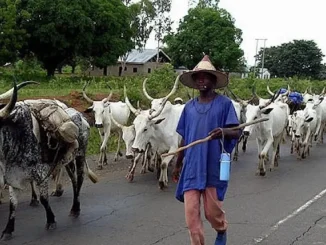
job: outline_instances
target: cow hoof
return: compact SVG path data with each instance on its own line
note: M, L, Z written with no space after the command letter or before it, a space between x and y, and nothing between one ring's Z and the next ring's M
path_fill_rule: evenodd
M121 158L123 155L119 150L118 154Z
M132 182L134 178L134 175L132 173L128 173L126 176L126 179L129 181L127 182Z
M80 211L75 211L71 210L69 216L75 218L79 217L80 213Z
M166 187L163 181L160 181L159 184L159 189L162 190Z
M45 228L47 229L45 230L53 230L57 228L56 222L52 223L47 223Z
M103 166L102 165L98 165L97 168L97 170L102 170L103 168Z
M2 241L7 241L12 239L12 233L2 233L1 240Z
M266 175L266 171L261 171L260 170L259 175L264 177Z
M31 199L30 206L35 207L39 206L39 201L35 199L33 199L32 201Z
M51 193L51 196L61 197L63 194L64 190L60 189L62 190L56 190Z

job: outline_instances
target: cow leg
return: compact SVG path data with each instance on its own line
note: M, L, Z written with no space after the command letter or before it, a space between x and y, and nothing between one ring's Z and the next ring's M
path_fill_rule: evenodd
M256 174L256 175L260 175L261 171L263 168L261 154L262 148L264 141L260 140L261 139L256 139L258 151L258 168Z
M140 172L142 174L148 173L147 172L149 164L149 160L148 156L149 152L149 143L146 147L146 148L143 158L143 163L142 168Z
M0 204L2 204L2 199L4 198L3 195L1 188L0 189Z
M136 157L135 157L131 166L131 168L129 168L129 170L126 176L124 177L130 182L132 182L134 178L134 175L136 167L142 156L142 153L138 153Z
M123 155L120 150L122 136L122 132L120 128L118 131L118 144L117 149L114 160L115 162L117 161L119 156L121 157Z
M321 119L317 119L317 126L314 136L314 140L317 141L320 131L321 127Z
M323 136L325 125L325 123L323 122L321 122L321 125L318 136L318 143L321 144L323 143Z
M63 192L64 192L63 187L61 183L62 172L62 168L60 165L59 168L55 177L55 188L51 194L51 196L55 196L59 197L62 196Z
M31 199L30 206L34 206L35 207L39 205L39 201L37 199L37 195L35 189L35 182L33 180L30 182L31 186L32 195Z
M270 148L273 143L273 137L274 136L270 135L266 143L263 148L262 152L260 154L261 165L260 168L260 176L264 176L266 175L266 171L265 164L267 154ZM274 164L274 159L272 159L272 164Z
M235 148L233 159L233 161L237 161L238 159L238 151L240 140L238 140Z
M105 132L103 138L102 143L100 149L100 157L99 162L97 168L99 170L103 169L103 165L107 165L107 155L106 155L108 139L110 135L110 130L109 132Z
M78 217L80 214L80 206L79 195L82 183L83 183L83 173L83 169L80 169L81 167L83 168L84 164L83 160L79 157L77 165L77 156L76 159L77 176L82 177L79 181L76 179L76 176L72 170L74 163L75 162L70 162L70 164L66 166L65 167L72 184L73 192L73 202L72 207L70 212L70 216L74 217Z
M174 157L175 156L170 156L165 158L164 158L161 164L161 171L159 181L159 187L161 190L168 186L168 174L167 172L169 164Z
M273 171L275 167L278 167L278 162L280 147L281 142L283 139L283 135L280 136L275 138L273 142L273 148L272 157L270 165L270 171Z
M247 142L248 136L244 136L242 149L244 153L245 151L246 153Z
M48 230L50 229L51 230L56 228L55 216L54 215L51 208L49 203L48 190L48 180L46 179L39 185L40 195L40 201L44 208L46 212L46 216L47 220L45 228Z
M156 164L156 168L157 172L156 177L158 181L161 175L161 168L162 160L157 154Z
M12 238L12 233L14 232L15 226L15 220L16 210L18 203L18 197L16 192L14 188L10 186L9 187L9 195L10 203L9 214L9 218L6 226L3 232L2 233L1 240L8 240Z

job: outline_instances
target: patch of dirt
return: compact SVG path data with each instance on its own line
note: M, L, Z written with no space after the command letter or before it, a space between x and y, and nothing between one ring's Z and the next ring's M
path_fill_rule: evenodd
M64 103L69 107L75 108L77 110L83 114L91 125L95 124L94 123L94 117L93 113L85 113L85 110L92 105L88 103L83 97L82 92L76 91L71 91L69 95L61 96L45 96L25 97L20 97L19 100L34 99L54 99L54 98ZM109 95L107 94L96 94L92 96L92 99L95 100L99 101L107 97ZM110 101L114 102L119 101L120 95L118 94L113 94L110 100Z

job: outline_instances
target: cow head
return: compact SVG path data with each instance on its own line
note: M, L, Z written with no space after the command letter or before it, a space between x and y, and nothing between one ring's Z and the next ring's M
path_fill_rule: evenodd
M152 99L152 106L151 110L147 113L142 113L139 109L135 109L131 104L127 96L126 89L124 89L125 95L126 104L128 105L130 109L136 116L132 124L135 126L135 131L136 133L134 142L132 147L135 152L144 152L148 143L156 136L157 127L165 120L165 117L158 118L161 116L163 110L168 106L172 106L168 99L172 95L176 92L179 80L179 75L176 80L173 88L170 93L166 96L162 98L158 99L154 99L149 96L144 85L147 81L145 79L143 86L146 97Z
M295 135L296 138L300 138L304 132L304 129L306 125L307 127L307 123L311 122L315 117L315 113L305 109L304 111L300 110L296 112L294 119L293 124Z
M134 141L136 133L135 131L135 127L134 125L128 126L123 125L117 122L114 118L112 114L111 113L111 117L110 117L114 124L116 124L122 131L122 139L124 140L126 147L126 158L128 159L132 159L134 156L134 154L132 150L132 145Z
M111 98L113 93L111 92L108 97L100 101L94 101L87 96L85 90L88 83L85 83L84 87L83 88L83 95L84 99L92 105L85 110L84 112L87 113L92 112L94 113L95 123L95 127L98 128L103 128L103 125L105 110L109 105L109 102Z
M171 95L173 95L176 91L178 87L178 85L180 74L176 79L172 90L171 91L168 95L162 98L159 98L155 99L149 95L146 89L147 78L144 80L143 85L143 92L146 97L150 100L151 100L151 106L152 112L160 110L161 107L166 104L167 101Z

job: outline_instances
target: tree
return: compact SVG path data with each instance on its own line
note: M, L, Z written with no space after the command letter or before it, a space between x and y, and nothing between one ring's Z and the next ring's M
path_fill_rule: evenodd
M242 62L243 52L240 48L242 31L235 26L233 17L224 9L217 9L197 6L196 8L190 10L188 14L184 17L179 26L177 33L169 35L164 39L167 45L168 54L172 59L175 66L185 66L191 69L202 59L204 53L209 55L211 60L215 66L220 69L229 70L237 69Z
M322 60L324 56L321 50L314 41L310 40L295 40L292 42L284 43L279 46L275 46L265 49L264 67L268 69L272 76L283 77L292 77L294 76L310 78L318 78L322 69ZM262 56L263 50L261 50L258 55L258 66L261 66Z
M91 54L92 60L92 64L100 68L104 68L104 75L107 75L107 66L116 64L119 57L124 54L129 50L133 48L132 35L132 31L130 27L130 14L128 8L119 0L91 0L92 7L91 17L95 24L94 41L93 39Z
M153 21L156 13L153 5L150 0L141 0L138 2L131 4L131 0L122 0L126 7L127 6L129 10L130 20L130 25L132 32L132 38L133 44L135 48L140 49L144 48L146 44L153 29ZM122 67L120 76L125 71L126 61L129 55L129 52L127 52L120 56Z
M56 68L67 59L70 59L80 53L87 51L87 47L91 46L93 37L93 31L94 27L92 19L89 18L90 7L87 0L59 0L55 1L49 0L22 0L20 6L20 11L26 11L30 14L30 18L20 20L20 24L22 28L26 29L29 35L28 43L25 49L25 53L33 53L42 64L47 71L48 76L53 76Z
M219 0L199 0L198 4L197 6L201 8L211 8L218 9Z
M171 10L171 0L154 0L153 2L156 14L155 21L154 19L155 26L154 24L155 37L155 41L156 39L158 45L157 48L158 49L157 56L157 62L159 62L159 53L160 45L164 40L165 35L170 33L171 31L171 26L173 22L171 21L170 14L169 14Z
M19 54L18 50L22 48L22 47L26 41L27 35L26 31L18 26L17 25L17 19L18 15L24 19L28 17L27 12L22 12L18 13L16 6L16 1L10 0L0 0L0 14L1 12L0 21L0 66L1 66L8 62L14 62Z

